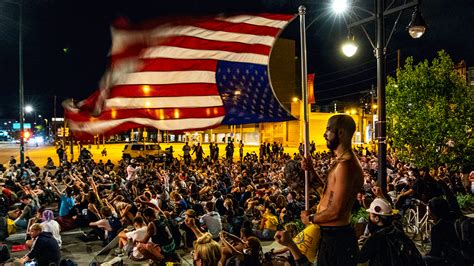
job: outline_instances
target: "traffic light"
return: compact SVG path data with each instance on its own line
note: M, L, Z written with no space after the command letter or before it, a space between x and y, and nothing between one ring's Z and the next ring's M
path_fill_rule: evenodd
M25 132L24 130L22 136L24 140L24 141L28 141L31 136L31 133L29 131L25 130Z

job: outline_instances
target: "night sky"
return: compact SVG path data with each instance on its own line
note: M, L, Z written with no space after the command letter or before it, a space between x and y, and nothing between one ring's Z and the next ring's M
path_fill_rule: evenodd
M340 52L339 44L345 38L347 31L342 18L334 16L329 9L329 1L263 0L216 1L202 0L189 1L103 0L23 0L23 28L25 103L31 104L36 108L36 113L48 117L53 114L53 96L57 96L57 114L62 115L61 101L67 98L83 99L91 94L97 87L98 82L107 65L107 55L110 44L109 26L111 21L118 16L128 17L132 22L172 14L205 14L227 12L268 12L297 13L298 6L304 3L307 7L307 23L317 18L316 22L308 29L308 73L316 73L315 92L319 104L327 104L333 100L344 100L341 96L370 89L371 85L376 83L376 74L375 61L369 42L360 29L354 29L354 34L360 45L358 53L352 58L348 59ZM438 50L445 49L452 57L455 62L465 60L468 66L474 66L474 0L424 0L420 10L430 28L421 39L415 40L410 37L405 29L409 22L412 10L405 11L401 17L397 28L389 44L387 52L387 72L393 75L397 64L396 50L400 49L402 60L408 56L414 56L416 60L433 58ZM0 98L0 118L16 118L18 114L18 21L19 14L18 0L0 0L0 86L2 94ZM297 40L296 56L299 56L299 21L295 20L285 31L281 37ZM359 5L373 10L373 1L359 0ZM386 31L388 35L396 15L387 17ZM367 24L367 30L374 39L374 24ZM396 4L404 1L395 1Z

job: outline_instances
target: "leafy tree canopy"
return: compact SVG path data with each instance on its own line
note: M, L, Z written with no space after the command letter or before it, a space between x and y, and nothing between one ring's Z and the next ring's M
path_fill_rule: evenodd
M418 166L426 166L431 167L446 163L451 166L465 166L474 164L474 148L473 137L474 113L472 93L464 78L454 70L454 64L448 53L439 50L438 57L430 61L426 60L415 65L412 57L408 57L403 68L397 71L396 78L388 77L387 88L386 86L387 100L388 136L391 141L391 147L401 160L411 162Z

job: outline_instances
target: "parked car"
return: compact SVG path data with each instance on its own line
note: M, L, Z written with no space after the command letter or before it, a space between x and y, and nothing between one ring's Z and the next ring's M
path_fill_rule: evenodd
M165 152L166 151L162 150L158 144L150 143L136 143L134 144L126 144L122 152L122 158L125 159L138 158L140 157L145 158L156 157L161 158Z

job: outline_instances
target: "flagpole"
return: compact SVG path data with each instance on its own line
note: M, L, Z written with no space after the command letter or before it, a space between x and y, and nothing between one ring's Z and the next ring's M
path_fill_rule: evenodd
M304 127L304 155L306 158L309 154L309 124L308 111L307 104L308 106L307 83L307 61L306 40L305 17L306 10L305 6L301 5L298 10L299 11L300 23L301 58L301 62L302 102L303 107ZM309 210L309 172L305 169L305 210Z

